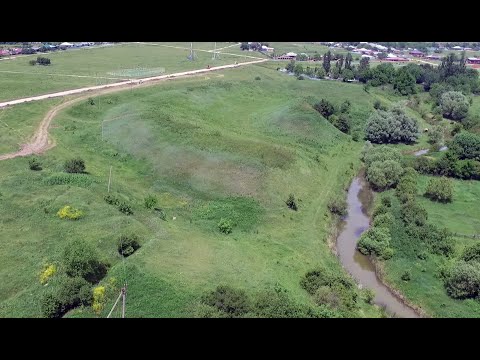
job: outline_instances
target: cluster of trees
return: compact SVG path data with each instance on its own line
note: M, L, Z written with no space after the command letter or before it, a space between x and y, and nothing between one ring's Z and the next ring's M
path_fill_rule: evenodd
M321 101L313 105L313 108L317 111L338 129L344 133L349 134L351 127L351 119L349 113L351 108L351 104L349 100L345 100L340 106L336 106L332 103L325 99L321 99Z
M260 51L262 46L269 46L269 43L265 42L251 42L250 44L247 42L243 42L242 44L241 42L240 49L243 50L247 50Z
M453 183L450 179L443 177L438 178L434 178L430 180L428 184L425 192L425 196L435 201L444 202L451 202L453 199Z
M366 178L375 190L385 190L396 186L403 172L402 163L402 158L400 153L397 149L384 145L373 147L370 141L367 141L362 152L362 159L365 164L366 174Z
M333 55L329 50L323 57L318 53L314 53L313 59L318 61L323 59L322 66L312 68L308 66L304 69L302 64L297 63L293 60L285 67L289 72L294 72L297 77L304 74L310 77L315 77L321 79L328 77L335 79L341 78L344 82L356 79L355 78L354 66L352 65L353 57L349 52L345 57L343 54ZM300 61L309 59L305 55L299 54L296 59ZM336 61L334 65L331 64L332 61Z
M395 194L401 204L400 213L400 218L408 236L413 241L418 242L431 253L446 256L451 256L454 251L453 240L450 232L445 228L440 228L433 224L427 222L428 218L428 214L425 208L416 201L418 173L412 167L407 167L404 172L395 190Z
M480 136L466 131L463 131L456 134L448 144L450 148L437 159L425 156L421 156L414 159L413 165L417 171L422 173L441 176L454 177L467 180L480 180Z
M480 295L480 244L476 244L469 247L467 247L461 256L447 272L445 275L445 287L448 295L456 299L478 298Z
M40 56L35 60L31 60L30 59L29 64L32 65L32 66L37 64L46 66L51 64L51 60L50 59L45 57L40 57Z
M210 318L299 318L323 318L340 317L340 314L334 310L324 305L320 306L313 306L297 303L290 295L287 290L277 285L274 289L269 289L261 291L251 296L243 290L226 285L218 285L215 290L205 293L197 306L195 317Z
M41 304L42 314L46 317L61 317L69 310L81 305L89 306L93 303L92 285L97 283L106 275L108 268L108 264L100 260L98 254L93 247L81 240L74 240L67 244L62 255L60 268L62 270L53 280L46 290L41 299Z
M403 143L410 144L416 141L419 136L419 130L417 120L407 115L404 108L397 104L390 111L378 110L369 117L366 127L366 139L374 143L384 144L385 143Z

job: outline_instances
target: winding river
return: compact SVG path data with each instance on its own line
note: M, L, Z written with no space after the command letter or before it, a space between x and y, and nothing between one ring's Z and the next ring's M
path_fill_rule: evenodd
M378 279L373 263L356 249L357 240L363 232L369 228L370 222L369 218L366 213L366 209L370 206L373 200L373 194L363 176L359 176L354 179L349 188L347 201L348 205L348 213L343 222L340 234L337 238L337 252L340 260L345 269L364 287L372 289L375 293L374 301L378 305L384 307L387 312L397 317L408 318L418 318L419 316L415 311L404 303Z

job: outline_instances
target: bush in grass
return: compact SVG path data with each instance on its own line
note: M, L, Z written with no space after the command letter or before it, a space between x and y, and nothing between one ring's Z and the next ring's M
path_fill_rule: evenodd
M285 202L288 207L293 210L296 211L298 210L298 207L295 198L293 194L290 194L286 202Z
M217 225L220 231L221 232L225 234L230 234L233 230L233 222L229 219L224 219L222 218L218 224L219 225Z
M404 281L410 281L411 279L411 272L408 270L407 270L401 275L401 279Z
M93 289L93 299L92 308L96 315L99 316L104 307L106 299L105 294L105 287L103 286L98 286Z
M139 243L138 238L137 236L132 234L133 235L123 235L118 239L117 244L117 249L120 255L127 257L131 255L137 250L141 247Z
M401 210L401 218L406 225L412 224L413 225L421 226L425 224L428 218L428 214L424 207L414 201L409 201L402 205Z
M433 224L418 225L414 223L406 224L405 230L408 236L413 239L423 242L429 247L430 252L439 255L449 257L453 255L455 250L454 243L451 232L446 228L441 228Z
M154 208L157 204L158 200L157 199L154 195L147 195L144 200L144 204L145 208L150 209Z
M347 214L347 203L345 199L337 197L329 201L328 205L327 205L330 212L338 215L343 216Z
M62 257L62 262L65 268L66 274L72 277L81 277L91 283L96 283L102 279L106 274L108 266L100 261L97 253L92 246L81 240L77 239L68 243L65 248Z
M334 309L337 309L341 307L341 300L339 294L333 289L328 286L323 285L318 288L313 296L315 303L319 305L327 305Z
M79 158L73 158L75 159L70 159L65 162L64 166L64 170L68 173L84 173L85 171L85 163L83 159Z
M113 195L108 194L104 196L104 199L107 204L118 206L119 204L119 199Z
M313 296L315 301L319 304L334 306L338 304L338 308L341 308L342 310L355 308L357 299L357 295L354 283L348 278L342 275L333 273L324 269L320 268L307 272L300 282L301 287L306 290L309 294ZM328 304L329 300L332 303Z
M31 60L27 63L29 63L29 65L34 66L38 63L37 62L36 60Z
M89 290L90 286L82 277L69 277L63 276L50 286L41 298L41 309L43 317L52 318L58 318L63 316L68 311L80 305L89 299L84 298L87 289Z
M475 261L480 262L480 243L477 243L473 245L466 248L463 253L461 257L462 260L466 262Z
M29 166L30 170L38 171L42 170L42 165L38 159L37 158L33 158L29 160Z
M95 102L93 98L89 98L88 101L89 104L91 105L95 105Z
M84 213L80 210L67 205L62 208L57 212L57 216L61 219L64 219L77 220L83 217Z
M449 272L445 281L445 285L447 292L450 297L458 299L473 298L480 296L480 262L475 261L471 262L458 261Z
M123 202L118 205L118 210L123 213L127 215L133 215L133 210L131 205L127 203Z
M445 177L440 178L434 178L430 180L428 184L425 192L425 196L435 201L444 202L451 202L453 198L453 181Z
M362 234L357 245L360 252L365 255L374 255L382 259L389 259L393 255L393 251L390 247L390 243L391 237L389 229L384 227L373 227L368 230Z
M51 277L57 272L57 268L56 265L52 264L46 264L43 269L40 275L40 282L42 285L46 284Z
M79 187L88 188L92 183L96 182L92 178L85 174L72 174L58 173L54 173L43 180L44 184L49 185L71 185Z
M376 190L384 190L395 186L398 182L403 171L402 167L399 162L392 160L386 160L384 161L375 161L368 166L366 170L366 178Z
M258 75L257 77L256 75L255 80L261 80L261 79Z
M276 289L275 291L271 290L263 291L257 294L255 297L253 305L253 310L258 317L265 318L300 318L319 317L313 308L302 304L298 304L289 297L287 292L283 289L279 291Z
M224 313L228 317L240 317L250 311L251 307L250 300L244 290L235 289L227 285L220 285L213 291L207 294L202 297L202 302L207 305L211 306Z
M332 115L334 114L335 110L334 105L327 100L325 99L321 99L321 101L313 106L315 110L319 112L321 115L327 119Z

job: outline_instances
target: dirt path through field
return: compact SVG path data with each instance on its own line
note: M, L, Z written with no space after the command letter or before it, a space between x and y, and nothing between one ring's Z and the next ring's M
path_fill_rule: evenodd
M88 92L88 94L69 100L53 107L44 117L29 143L23 145L19 151L0 155L0 161L20 157L28 156L32 154L39 154L55 146L55 143L48 140L48 129L53 119L59 111L64 109L82 100L84 100L94 95L97 96L116 92L124 90L150 86L157 84L158 82L174 78L179 78L195 76L208 72L231 68L268 61L267 59L253 61L230 65L226 65L205 69L195 70L159 76L98 86L72 90L16 100L0 103L0 108L24 102L40 100L48 98L65 96L79 93Z

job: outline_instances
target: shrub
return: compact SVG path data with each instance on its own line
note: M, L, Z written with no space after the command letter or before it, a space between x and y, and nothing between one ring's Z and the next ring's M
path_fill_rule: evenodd
M300 284L307 292L313 296L315 301L319 304L334 306L338 304L338 307L344 310L347 309L352 309L356 307L357 295L354 283L348 278L342 275L332 273L321 268L307 272L301 280ZM332 303L328 304L329 300Z
M81 210L73 208L72 207L67 205L62 208L57 212L57 216L61 219L64 219L77 220L83 217L85 215L84 214Z
M469 103L467 97L458 91L448 91L443 93L440 97L440 105L444 117L455 120L460 120L466 117L468 113Z
M120 255L127 257L131 255L137 250L141 247L138 241L138 237L135 235L123 235L118 239L117 244L117 249Z
M157 199L154 195L149 195L145 197L144 202L145 208L150 209L154 208L157 204L158 200Z
M93 289L93 302L92 307L94 311L99 316L104 307L106 298L105 297L105 287L103 286L98 286Z
M428 184L426 189L425 196L435 201L446 202L451 202L453 198L453 183L450 179L443 177L439 178L434 178L430 180Z
M333 308L333 309L337 309L341 307L341 301L340 297L336 292L335 290L327 286L320 286L316 291L314 295L314 301L319 305L327 305Z
M347 203L345 199L341 198L335 198L331 200L330 200L327 206L330 212L338 215L343 216L347 214Z
M269 290L267 291L263 291L256 295L253 306L253 310L258 317L265 318L300 318L323 317L314 310L317 310L309 306L297 303L290 298L285 290L281 291L276 291Z
M372 186L377 190L384 190L394 186L398 183L403 170L399 162L392 160L386 160L384 161L375 161L368 166L366 170L366 177Z
M477 243L465 249L461 257L462 260L466 262L475 261L480 262L480 243Z
M107 266L99 260L98 255L93 247L81 240L73 240L65 247L62 258L65 269L67 275L74 277L81 277L91 283L95 283L101 280L106 274L107 270Z
M29 166L30 170L38 171L42 170L42 167L40 162L37 158L33 158L29 160Z
M428 218L428 214L424 207L414 201L409 201L402 205L400 215L401 213L401 218L406 225L412 224L413 225L421 226L425 224Z
M401 279L404 281L410 281L411 279L411 272L408 270L407 270L401 275Z
M91 105L95 105L95 102L93 98L88 98L88 103Z
M389 229L382 227L378 228L376 227L372 227L361 235L360 239L357 245L358 249L362 254L367 255L374 255L380 258L385 259L389 259L393 254L390 248L390 240L391 238Z
M322 99L319 103L317 103L313 106L315 110L319 112L322 116L328 119L330 116L334 114L335 110L335 109L332 103L328 102L326 99Z
M256 75L255 80L261 80L261 79L258 75L257 77Z
M448 295L457 299L474 298L480 295L480 263L475 261L471 262L458 261L450 271L445 281L445 285Z
M118 209L121 212L127 215L133 215L133 210L130 204L128 204L124 202L123 202L119 204Z
M290 194L286 202L287 207L295 211L299 210L298 209L298 208L295 198L293 194Z
M64 315L68 311L78 306L82 303L81 295L85 292L84 288L89 288L88 283L83 279L79 277L74 277L72 278L64 276L54 283L43 295L41 299L41 310L44 317L51 318L58 318Z
M27 63L29 63L29 65L34 66L38 63L37 62L36 60L31 60Z
M117 206L119 205L119 201L118 198L113 195L108 194L104 196L105 203L106 201L107 203L108 204Z
M373 222L373 226L376 227L384 227L388 228L392 225L394 220L393 216L389 213L383 213L385 214L380 214L374 218Z
M64 165L64 168L67 173L84 173L85 171L85 163L83 159L79 158L75 158L73 159L67 160Z
M460 160L467 159L480 160L480 136L476 134L464 131L455 135L451 144L451 148L457 155Z
M40 275L40 282L42 285L46 284L51 277L57 272L57 267L53 264L46 264Z
M299 80L304 80L305 79L303 75L298 75L297 78Z
M240 317L250 311L251 307L250 300L244 291L239 289L235 289L227 285L220 285L213 291L203 296L202 301L204 304L212 306L224 313L229 317Z
M229 219L224 219L222 218L218 224L219 231L225 234L230 234L233 230L233 222Z

